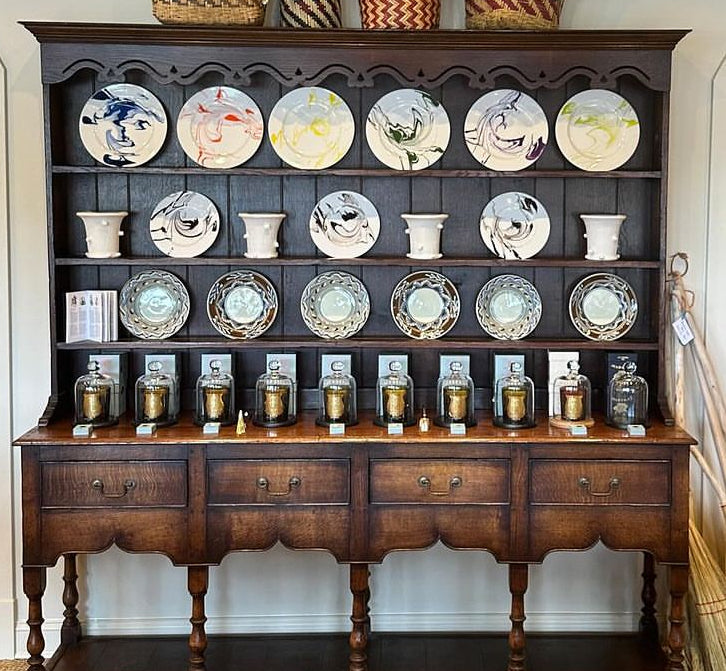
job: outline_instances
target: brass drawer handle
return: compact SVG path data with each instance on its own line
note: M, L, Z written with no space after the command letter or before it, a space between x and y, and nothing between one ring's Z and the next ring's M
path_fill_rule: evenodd
M92 488L98 490L103 497L113 499L122 498L137 486L136 481L129 479L125 480L123 484L123 491L119 492L111 493L105 491L105 484L101 479L97 478L91 482Z
M431 487L431 481L429 477L423 475L418 478L418 485L427 489L430 496L448 496L452 493L454 489L462 486L463 482L462 478L459 476L452 476L449 481L449 486L447 490L442 491L432 490Z
M616 477L610 478L608 490L603 492L595 492L591 490L591 481L586 477L580 477L578 481L578 486L591 496L598 497L611 497L620 486L620 479Z
M286 491L270 491L270 483L267 477L259 477L256 483L258 488L265 490L269 496L278 496L276 497L288 496L291 494L293 489L300 487L301 483L301 478L298 476L291 476L288 482L288 486Z

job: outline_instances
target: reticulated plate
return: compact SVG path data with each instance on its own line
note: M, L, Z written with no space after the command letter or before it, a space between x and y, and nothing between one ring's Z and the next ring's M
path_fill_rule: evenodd
M347 273L333 271L320 274L311 280L302 292L300 304L302 317L309 329L316 335L323 338L347 338L358 332L367 321L370 311L370 302L369 295L365 287L359 279Z
M130 278L122 287L119 299L119 313L122 324L134 336L145 339L163 339L174 335L185 323L189 315L190 307L189 293L183 283L172 273L160 270L147 270L138 273Z
M555 132L557 143L564 156L577 167L587 171L605 171L614 170L626 163L636 150L640 135L640 124L636 112L627 100L615 92L601 89L593 89L583 91L571 97L563 106L559 112L555 123Z
M366 253L376 243L380 230L380 220L377 210L370 200L358 193L349 191L338 191L327 195L318 202L310 217L310 234L314 243L320 251L332 258L356 258Z
M176 130L179 141L186 154L198 164L205 167L221 169L234 167L242 164L254 155L262 142L264 131L264 123L261 111L253 99L245 93L235 88L224 86L215 86L201 90L189 98L181 109L177 119Z
M491 252L504 259L526 259L534 256L546 245L550 231L550 219L544 206L534 196L521 192L508 192L496 196L485 206L480 219L480 231L483 241Z
M268 125L268 134L273 148L280 158L293 167L304 169L322 169L332 166L343 158L352 144L355 133L355 122L349 107L339 95L323 87L303 87L289 92L278 101L271 112Z
M155 206L150 218L150 233L152 241L160 251L170 257L189 258L198 256L206 251L216 240L220 226L220 218L216 207L206 196L192 191L182 191L169 194Z
M507 274L494 277L484 285L477 296L476 305L476 316L483 330L494 338L505 340L516 340L526 337L535 329L541 318L542 306L540 295L534 286L527 280L517 275Z
M618 276L607 273L595 273L584 278L577 284L570 295L569 304L570 317L575 327L581 334L590 339L608 341L615 340L626 334L634 324L638 313L637 297L630 284Z
M144 164L154 157L163 146L167 132L167 116L160 102L150 91L133 84L117 83L111 84L96 92L86 101L79 118L79 132L84 147L98 161L112 167L131 167Z
M371 150L380 161L389 167L400 170L420 170L428 167L440 159L448 145L450 137L450 124L448 116L442 104L426 92L415 89L399 89L382 96L371 109L366 120L366 139Z
M498 89L484 94L470 107L464 122L464 137L467 147L476 160L488 169L500 171L516 171L528 167L542 155L548 141L549 127L545 113L535 100L523 92L511 89Z
M391 297L391 312L396 326L407 336L418 339L436 339L446 334L455 325L460 313L460 300L456 288L448 278L434 271L416 271L403 278L395 287Z
M278 298L274 286L264 275L248 270L240 270L227 273L218 278L210 288L207 299L207 313L210 321L216 330L226 337L233 339L253 339L265 332L273 323L276 317L278 308Z

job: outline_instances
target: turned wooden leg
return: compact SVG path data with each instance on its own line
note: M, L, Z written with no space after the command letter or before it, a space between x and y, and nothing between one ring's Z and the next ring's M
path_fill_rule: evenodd
M42 599L46 585L46 569L42 567L23 567L23 588L28 601L28 617L27 622L29 629L27 648L29 654L28 663L28 671L44 671L44 659L42 655L45 645L42 629L43 620L42 613Z
M644 561L642 574L643 584L641 595L643 606L640 613L642 613L639 624L639 630L644 637L651 640L657 641L659 637L657 620L655 616L656 612L655 606L657 597L655 586L656 573L655 570L655 561L653 555L648 552L644 552L643 557Z
M204 566L194 567L188 567L188 590L192 598L192 615L190 619L192 629L189 639L190 656L189 661L189 670L198 671L205 669L204 653L207 646L207 638L204 626L207 619L205 615L204 600L208 586L208 567Z
M525 641L524 622L526 618L524 608L524 595L528 586L528 564L509 564L509 586L512 600L510 617L511 625L509 636L509 651L508 671L525 671Z
M79 595L77 587L77 583L76 554L64 554L64 573L63 577L64 585L62 600L65 607L64 614L64 619L61 630L61 642L64 644L76 644L80 639L82 634L80 623L78 619L78 611L77 607L79 599Z
M668 638L669 651L668 656L667 671L684 671L684 649L686 641L685 614L685 595L688 589L688 566L670 566L670 588L671 602L669 618L670 626Z
M367 629L370 621L368 615L367 605L370 594L368 583L369 572L367 564L350 564L350 587L353 597L352 615L351 616L352 628L349 640L350 651L349 664L349 671L367 671Z

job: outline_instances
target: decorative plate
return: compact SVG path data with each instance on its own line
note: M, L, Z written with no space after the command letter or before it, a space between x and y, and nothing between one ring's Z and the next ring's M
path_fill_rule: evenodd
M84 147L98 161L113 167L133 167L146 163L158 153L164 143L167 132L167 117L161 103L150 91L133 84L117 83L111 84L96 92L86 101L79 118L79 132Z
M450 125L448 116L442 104L426 92L415 89L399 89L386 94L378 100L369 112L366 123L366 139L371 150L380 161L389 167L399 170L420 170L428 167L440 159L448 145L450 137Z
M546 245L550 231L550 219L544 206L534 197L522 192L508 192L496 196L485 206L480 219L480 231L483 241L491 252L504 259L526 259L534 256Z
M178 115L176 129L179 141L186 154L198 164L205 167L222 169L238 166L252 157L262 142L264 131L264 123L261 111L253 99L240 90L225 86L215 86L201 90L187 100Z
M545 113L536 101L528 95L520 91L509 89L498 89L482 95L470 108L464 122L464 137L467 147L476 160L488 169L502 171L515 171L523 169L535 162L542 154L548 141L549 127Z
M476 316L483 330L494 338L505 340L516 340L526 337L535 329L540 320L542 312L541 298L535 287L528 280L516 275L508 274L494 277L484 285L477 296L476 305Z
M191 191L183 191L169 194L157 204L151 214L150 227L151 239L160 251L170 257L187 258L196 257L203 253L214 243L220 229L220 217L214 204L204 195Z
M322 169L332 166L343 158L352 144L355 133L355 124L353 116L347 104L337 93L321 87L303 87L289 92L278 101L271 113L268 125L268 133L273 148L280 158L293 167L303 169Z
M319 274L303 290L300 303L302 316L308 328L316 335L323 338L346 338L353 335L361 329L367 320L370 312L370 302L369 295L365 287L359 279L347 273L334 271Z
M395 287L391 299L391 312L396 326L407 336L418 339L436 339L446 334L455 324L459 316L460 308L460 300L456 288L448 278L434 271L417 271L403 278Z
M630 284L618 276L606 273L595 273L584 278L577 284L570 295L569 304L570 317L576 329L587 338L594 340L610 341L618 339L627 333L635 322L638 312L638 304L636 295Z
M130 278L122 287L119 299L119 313L122 324L134 336L145 339L163 339L173 335L182 328L188 318L190 309L190 300L188 292L183 283L172 273L160 270L149 270L140 272Z
M614 170L626 163L636 150L640 134L640 125L636 112L627 100L615 92L599 89L592 89L580 92L569 99L559 111L555 124L555 132L557 143L565 157L577 167L587 171L605 171Z
M310 218L310 234L314 243L320 251L332 258L356 258L366 253L376 243L380 230L380 218L374 205L363 195L350 191L337 191L326 196L318 202Z
M209 319L216 330L226 337L234 339L253 339L265 332L275 320L278 308L278 298L274 286L266 277L256 272L247 270L240 270L227 273L218 278L210 288L207 299L207 312Z

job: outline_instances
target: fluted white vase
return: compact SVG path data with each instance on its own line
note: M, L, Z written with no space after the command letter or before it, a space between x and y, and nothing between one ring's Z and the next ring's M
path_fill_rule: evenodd
M247 258L274 258L278 256L279 243L277 239L279 228L286 215L285 213L248 213L244 212L238 214L245 224L245 231L244 238L247 244L247 251L243 254Z
M604 261L610 261L619 259L618 249L620 228L627 215L612 215L598 214L589 215L581 214L580 217L584 223L586 232L584 236L587 240L587 251L585 258L589 260Z
M83 222L85 228L87 249L85 254L89 258L116 258L120 256L119 247L119 237L124 234L120 229L123 220L129 213L125 211L108 212L92 211L83 211L75 213Z
M405 232L409 237L410 250L406 257L414 259L428 260L441 258L442 254L440 250L441 231L444 227L444 221L448 218L448 214L407 214L401 214L407 225Z

